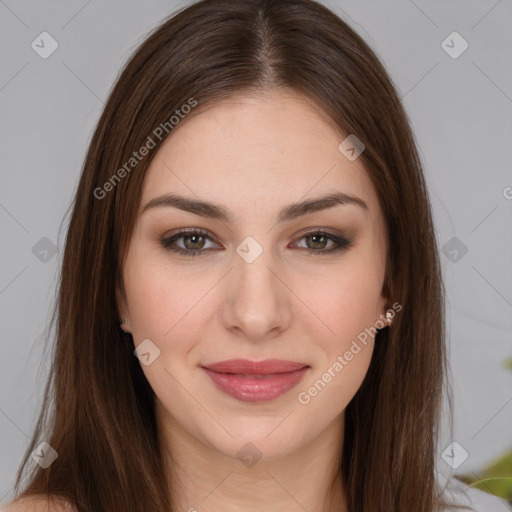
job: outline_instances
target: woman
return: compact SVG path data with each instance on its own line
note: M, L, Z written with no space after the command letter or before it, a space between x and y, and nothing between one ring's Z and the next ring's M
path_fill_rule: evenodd
M435 465L439 419L446 365L442 279L428 195L411 129L391 81L377 57L352 29L322 5L308 0L203 0L179 12L154 31L133 55L115 84L90 144L74 201L61 274L55 359L40 420L17 479L18 492L25 472L27 480L20 498L7 510L146 511L274 510L424 512L452 510L460 498L448 494L436 476Z

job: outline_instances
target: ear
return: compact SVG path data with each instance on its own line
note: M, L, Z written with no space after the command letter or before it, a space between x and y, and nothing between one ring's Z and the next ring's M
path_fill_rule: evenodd
M126 294L122 283L117 282L115 289L118 318L119 323L122 317L125 319L125 323L120 324L121 329L126 332L130 332L128 328L129 322L129 314Z
M383 293L379 299L377 314L377 319L375 320L379 320L386 319L386 313L389 309L390 305L389 297L385 294Z

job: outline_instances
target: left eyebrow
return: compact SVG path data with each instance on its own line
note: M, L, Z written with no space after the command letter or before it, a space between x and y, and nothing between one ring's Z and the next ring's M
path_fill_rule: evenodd
M141 213L142 214L151 209L158 207L174 207L198 215L230 223L234 222L234 216L226 207L206 201L186 197L175 194L165 194L154 198L145 205ZM282 223L292 220L304 215L331 208L340 205L354 205L362 208L367 211L369 210L368 206L361 198L348 194L339 192L329 194L316 198L309 199L299 202L290 204L282 209L277 216L277 222Z

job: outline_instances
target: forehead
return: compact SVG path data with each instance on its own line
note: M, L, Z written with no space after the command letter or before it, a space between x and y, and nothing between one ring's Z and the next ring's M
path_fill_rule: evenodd
M159 149L147 171L143 184L141 207L154 197L166 193L177 193L224 204L241 216L254 214L255 207L259 212L275 213L284 205L301 199L333 192L341 192L357 196L365 201L374 215L379 213L378 200L372 183L360 159L349 161L337 147L347 137L311 100L291 91L238 95L206 107L197 106L193 115L182 120Z

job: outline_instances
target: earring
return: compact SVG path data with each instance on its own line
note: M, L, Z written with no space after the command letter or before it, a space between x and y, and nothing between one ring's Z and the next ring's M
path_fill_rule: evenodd
M127 324L126 319L125 321L124 317L121 317L119 321L121 330L126 333L130 332L126 330L123 326L125 324Z
M392 316L390 312L387 312L386 314L386 318L388 325L388 327L391 326L392 322Z

